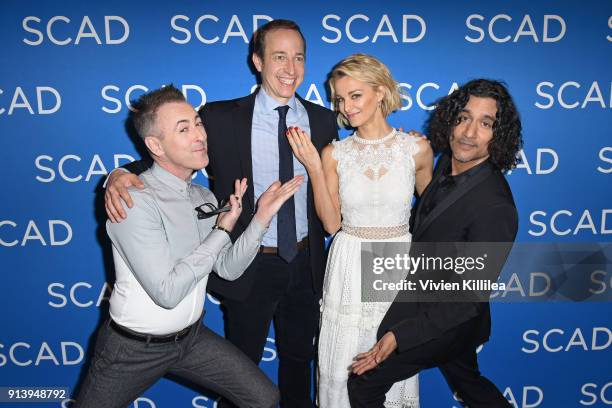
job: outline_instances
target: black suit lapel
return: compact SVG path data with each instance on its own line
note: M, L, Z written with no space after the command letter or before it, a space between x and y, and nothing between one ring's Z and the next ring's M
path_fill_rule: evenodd
M255 209L254 196L254 185L252 163L252 153L251 149L252 145L252 124L256 92L247 97L237 101L237 106L236 122L233 127L234 131L234 135L233 139L238 149L240 164L243 173L247 178L248 186L246 194L247 198L246 203L250 208L246 210L252 213Z
M415 229L413 233L413 240L418 241L423 232L431 225L434 220L448 209L452 205L472 189L478 185L493 173L492 165L486 165L475 174L462 183L436 205L434 209L418 224L415 223ZM438 173L432 183L443 173Z

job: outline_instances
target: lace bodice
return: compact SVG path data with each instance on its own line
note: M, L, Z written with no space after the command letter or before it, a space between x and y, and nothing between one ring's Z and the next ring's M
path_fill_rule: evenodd
M418 139L405 133L394 130L391 133L380 139L372 141L360 138L356 133L340 141L333 141L334 148L332 156L337 162L337 170L339 178L339 192L343 224L353 226L394 226L408 224L415 184L415 164L413 155L418 152Z

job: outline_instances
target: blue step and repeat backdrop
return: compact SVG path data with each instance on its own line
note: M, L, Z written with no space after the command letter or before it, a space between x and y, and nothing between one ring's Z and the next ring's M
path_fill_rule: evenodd
M388 1L231 2L195 1L11 1L2 1L0 17L0 160L2 164L0 214L1 299L0 330L0 386L50 386L74 388L82 374L96 327L106 314L113 280L100 191L105 175L114 168L141 156L123 128L131 101L147 90L174 82L194 105L247 95L257 83L248 66L248 43L254 29L273 18L291 18L300 24L308 43L306 77L298 92L307 99L329 107L325 83L326 75L338 60L356 51L372 54L387 63L404 93L402 109L389 118L394 126L421 130L433 102L469 79L483 77L505 80L522 114L525 141L521 165L508 175L520 213L519 242L612 242L612 76L612 3L608 1L482 1L460 2ZM493 304L493 336L480 352L482 370L495 381L515 408L601 406L612 405L612 322L610 302L504 303ZM133 403L132 407L214 407L215 400L164 378ZM422 407L458 407L441 375L433 370L421 374ZM276 381L277 364L274 334L271 329L261 368ZM222 334L222 316L215 299L208 296L205 323ZM600 273L591 282L594 291L612 291L612 280ZM530 291L529 279L513 282L514 290ZM207 185L206 173L199 173L195 181ZM71 399L53 405L71 407Z

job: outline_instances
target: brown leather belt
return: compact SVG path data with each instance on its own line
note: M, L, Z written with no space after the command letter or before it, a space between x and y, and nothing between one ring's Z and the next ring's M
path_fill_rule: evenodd
M278 253L278 247L263 246L263 244L260 248L260 253L277 255ZM298 251L301 251L308 248L308 237L305 237L304 239L297 243L297 247Z

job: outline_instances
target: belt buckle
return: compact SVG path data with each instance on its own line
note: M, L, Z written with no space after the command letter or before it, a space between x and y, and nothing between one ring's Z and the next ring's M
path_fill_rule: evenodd
M176 333L174 337L174 342L178 342L179 341L181 336L181 332L180 331Z

